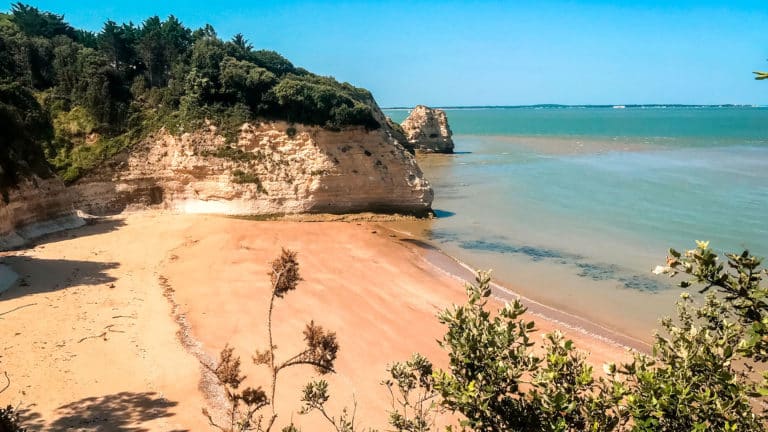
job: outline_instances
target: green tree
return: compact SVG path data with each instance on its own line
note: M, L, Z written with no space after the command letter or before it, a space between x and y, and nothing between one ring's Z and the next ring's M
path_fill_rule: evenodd
M247 60L255 64L268 70L278 76L282 76L294 71L294 65L288 60L277 52L269 50L257 50L249 53Z
M151 86L165 86L173 63L186 53L192 42L192 34L190 30L184 27L177 18L171 16L164 22L157 16L153 16L144 21L140 33L137 49L137 54L144 65L148 74L148 78Z
M264 112L268 109L268 99L269 91L277 84L278 80L274 74L265 69L246 61L239 61L231 57L227 57L221 64L221 73L220 77L223 95L233 102L239 101L246 103L254 114L258 114Z
M100 48L110 60L111 66L118 70L123 70L126 66L135 64L136 58L136 54L134 48L138 31L132 24L117 25L114 21L108 20L104 25L101 32L98 35L98 43Z
M30 36L37 36L45 38L51 38L57 35L62 35L70 37L74 39L76 37L74 29L64 21L64 16L53 14L49 12L42 12L36 8L19 2L12 4L11 13L13 21L21 31Z
M231 40L228 44L230 48L230 55L235 58L239 60L246 60L253 50L253 45L247 41L245 37L241 33L237 33Z
M52 126L48 115L42 108L29 90L17 84L0 84L0 128L3 132L0 136L0 188L4 201L8 202L8 189L16 185L23 175L34 174L44 178L50 176L49 167L44 157L40 143L50 141L53 136Z

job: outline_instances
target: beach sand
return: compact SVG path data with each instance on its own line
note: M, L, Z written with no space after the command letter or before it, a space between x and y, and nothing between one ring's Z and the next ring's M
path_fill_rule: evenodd
M210 430L200 408L216 409L222 394L211 382L200 362L211 362L227 343L242 357L248 385L267 385L265 369L251 364L252 353L267 346L265 317L269 298L268 264L285 247L297 251L303 281L275 305L274 329L278 360L301 351L303 326L310 320L337 333L340 349L334 374L326 375L331 395L329 407L337 416L343 406L357 405L357 419L360 426L385 427L390 396L380 383L386 376L386 366L420 352L444 367L447 358L436 342L445 331L434 316L444 307L464 300L461 269L455 262L402 233L391 231L374 222L333 222L249 221L223 217L137 213L49 236L30 248L2 254L0 261L19 275L19 280L0 296L0 318L4 345L0 357L0 371L8 371L11 386L0 395L0 404L20 405L32 430ZM603 329L569 330L583 325L568 315L560 315L544 306L530 306L541 332L562 328L596 365L628 357L627 350L604 339L616 339ZM280 428L292 419L306 430L330 430L317 415L298 415L301 386L317 375L310 367L296 367L279 376L276 403ZM513 296L497 288L499 298Z

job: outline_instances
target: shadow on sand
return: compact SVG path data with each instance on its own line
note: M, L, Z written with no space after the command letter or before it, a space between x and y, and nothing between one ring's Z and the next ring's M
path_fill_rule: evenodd
M50 424L48 430L86 430L92 432L146 432L150 431L142 423L175 415L169 410L178 405L177 402L170 401L153 392L122 392L116 394L94 397L89 397L60 407L56 412L61 416ZM170 432L187 432L182 430L176 429Z
M0 258L0 264L8 265L20 276L16 284L4 292L0 293L0 302L7 300L21 297L31 294L51 292L61 290L80 285L93 286L101 285L116 281L116 278L107 274L108 270L117 268L120 264L113 262L100 262L57 259L42 259L23 256L9 256Z
M32 248L41 245L58 242L77 237L82 237L107 233L116 230L125 225L124 221L120 219L109 219L93 218L86 220L86 225L82 227L70 229L44 235L33 240L18 249L23 249Z

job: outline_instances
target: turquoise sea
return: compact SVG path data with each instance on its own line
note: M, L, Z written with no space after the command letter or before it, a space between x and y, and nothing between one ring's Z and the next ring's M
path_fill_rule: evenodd
M650 274L653 267L664 262L667 248L692 249L695 240L709 240L717 251L749 251L768 257L768 109L747 107L545 107L446 109L456 146L456 155L419 155L419 163L435 189L435 220L410 227L453 256L477 268L493 268L496 277L528 297L592 319L612 329L647 341L660 315L670 314L679 292L666 277ZM408 110L384 110L398 123L407 116Z

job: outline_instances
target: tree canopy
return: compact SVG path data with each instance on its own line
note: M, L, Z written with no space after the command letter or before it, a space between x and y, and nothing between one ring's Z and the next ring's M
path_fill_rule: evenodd
M374 116L374 104L369 92L331 78L318 76L294 65L277 52L256 48L241 33L228 40L221 39L210 25L194 30L187 27L176 17L149 17L139 24L106 21L98 33L75 29L65 21L66 17L21 3L14 3L8 13L0 15L0 85L13 87L13 91L0 93L0 101L7 112L26 112L31 108L29 98L10 97L24 94L35 100L40 108L33 121L45 123L41 134L27 135L24 139L45 149L45 155L65 180L73 180L100 161L163 126L174 132L199 126L205 119L221 125L261 118L317 125L334 130L349 126L380 127ZM15 122L5 121L13 130L9 133L24 135L17 116ZM95 138L96 146L84 146L85 138Z

